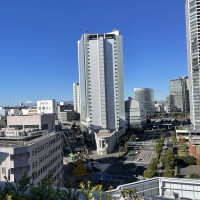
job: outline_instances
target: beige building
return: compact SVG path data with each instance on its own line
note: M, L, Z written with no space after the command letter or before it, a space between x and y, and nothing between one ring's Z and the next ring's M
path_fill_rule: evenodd
M126 128L123 128L117 131L115 129L114 131L106 130L99 130L98 132L94 132L96 145L97 151L98 154L103 155L108 154L112 152L115 146L115 145L119 143L119 137L120 137L125 134Z
M27 170L29 176L33 175L32 182L33 180L33 184L37 184L43 179L48 177L50 171L55 170L53 177L53 185L56 186L58 182L58 177L62 178L62 138L60 132L53 132L49 133L48 131L35 130L31 129L17 130L10 128L8 128L0 131L0 152L5 155L0 166L0 182L5 181L4 176L8 177L11 182L21 179L24 174Z
M47 130L50 132L55 130L55 115L53 114L43 114L45 115L41 115L23 116L7 116L7 126L10 127L20 130L28 128L34 128L43 130Z

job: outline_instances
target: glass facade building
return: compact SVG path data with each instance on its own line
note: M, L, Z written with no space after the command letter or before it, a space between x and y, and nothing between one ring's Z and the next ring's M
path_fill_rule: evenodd
M177 110L173 110L176 111L189 112L189 94L188 81L188 77L181 77L177 79L174 79L170 80L170 94L173 95L174 95L174 103L173 107Z
M200 44L200 0L185 0L186 20L187 42L188 67L189 91L190 99L190 116L191 122L193 125L194 129L200 129L200 69L199 62L200 56L199 58Z
M123 64L122 36L120 35L119 31L114 30L114 31L110 33L100 34L83 34L80 41L78 41L78 49L79 71L80 97L80 112L81 122L87 126L95 130L102 129L106 129L113 130L120 129L120 127L125 127L125 119L124 96Z
M134 95L135 99L143 103L145 110L147 116L149 116L153 114L154 112L154 94L153 89L149 88L134 88Z

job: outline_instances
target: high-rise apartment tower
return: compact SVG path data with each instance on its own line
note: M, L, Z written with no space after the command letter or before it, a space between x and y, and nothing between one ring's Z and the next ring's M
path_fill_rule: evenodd
M185 2L186 14L186 18L187 40L187 44L188 66L188 73L189 85L190 105L190 116L191 122L195 130L196 129L200 129L200 0L186 0Z
M124 96L123 62L122 37L117 29L112 32L101 34L83 34L78 44L79 75L80 93L80 108L81 122L85 124L88 127L94 130L104 129L115 130L120 129L120 127L125 127L125 119Z

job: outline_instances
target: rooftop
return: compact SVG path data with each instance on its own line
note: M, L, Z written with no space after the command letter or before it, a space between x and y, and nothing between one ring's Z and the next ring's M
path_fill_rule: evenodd
M47 138L52 135L59 133L57 132L51 132L39 130L35 130L27 133L28 132L24 133L27 135L22 135L0 136L0 147L17 147L28 146L32 144L36 143Z

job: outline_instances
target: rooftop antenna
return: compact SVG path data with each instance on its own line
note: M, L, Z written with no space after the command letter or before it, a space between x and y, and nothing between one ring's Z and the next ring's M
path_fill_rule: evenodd
M41 91L40 94L40 116L41 114L41 108L42 110L41 101Z
M9 109L10 107L10 95L9 97Z

